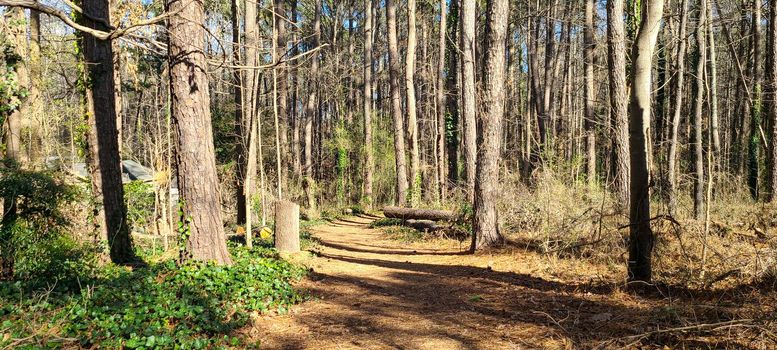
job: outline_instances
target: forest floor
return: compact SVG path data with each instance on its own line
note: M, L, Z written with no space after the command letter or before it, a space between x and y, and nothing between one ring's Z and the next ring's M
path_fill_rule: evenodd
M312 250L312 258L305 263L311 268L311 275L297 286L308 291L312 300L293 307L288 314L263 316L241 331L246 337L260 341L262 348L275 349L538 349L617 348L661 349L668 348L735 348L748 349L777 348L777 338L770 338L775 332L739 319L774 313L774 306L762 306L769 294L748 295L749 304L739 304L733 301L734 293L708 293L702 298L669 290L639 294L628 291L612 272L619 267L590 264L580 260L555 262L550 270L547 256L515 247L510 247L473 255L466 252L467 244L447 239L409 243L390 239L379 229L368 228L373 218L364 216L343 219L309 229L317 241ZM688 326L685 331L671 330Z

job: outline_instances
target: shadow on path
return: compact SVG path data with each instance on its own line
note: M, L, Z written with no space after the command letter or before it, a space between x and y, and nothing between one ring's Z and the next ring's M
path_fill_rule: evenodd
M404 249L399 242L387 240L376 230L368 229L363 217L313 229L313 234L320 239L321 250L317 251L311 277L302 285L316 301L303 304L290 319L291 325L267 337L269 348L298 349L314 348L329 349L531 349L620 348L632 341L626 337L642 335L660 324L662 328L732 319L735 315L724 310L679 310L659 291L647 298L622 292L617 284L571 283L550 280L523 272L493 271L486 262L489 256L510 254L521 260L510 248L482 255L419 244ZM684 332L651 335L642 339L642 343L662 347L718 348L718 340L692 339Z

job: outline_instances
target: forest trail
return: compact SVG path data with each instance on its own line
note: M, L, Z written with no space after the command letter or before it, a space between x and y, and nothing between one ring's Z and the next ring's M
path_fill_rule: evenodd
M604 295L588 292L581 287L532 276L531 272L537 270L536 259L517 255L521 249L473 255L465 253L468 244L449 240L408 244L386 238L380 230L368 228L371 218L355 217L312 228L311 232L319 240L310 266L314 273L299 286L309 291L313 299L292 308L290 314L277 316L263 316L249 329L244 330L246 335L261 342L262 348L275 349L565 349L583 344L594 345L628 330L620 329L624 317L635 316L639 310L626 307Z

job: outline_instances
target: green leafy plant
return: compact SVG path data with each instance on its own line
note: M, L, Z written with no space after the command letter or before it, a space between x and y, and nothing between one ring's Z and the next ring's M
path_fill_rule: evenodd
M12 165L0 170L0 197L15 203L15 212L6 213L0 225L0 251L5 259L10 257L14 278L50 284L73 285L81 278L88 277L95 265L94 247L78 242L65 232L70 226L63 208L80 198L80 193L76 187L66 184L52 173L21 170Z
M46 347L62 347L61 339L73 339L70 346L131 349L170 348L193 349L252 346L229 334L250 322L252 314L271 312L285 313L291 305L305 299L292 286L291 282L304 276L305 270L280 259L275 250L263 248L249 249L232 245L230 249L235 264L228 266L219 266L207 263L189 263L181 266L171 259L134 271L111 265L102 268L96 278L82 282L83 289L69 292L48 291L45 300L35 297L41 290L30 290L27 284L0 283L0 319L4 320L1 328L11 339L0 338L0 348L24 339L15 346Z
M18 66L22 59L16 52L15 48L11 42L6 38L5 31L0 31L0 125L5 125L5 121L9 113L17 109L20 105L22 100L27 96L28 92L24 87L19 84L18 77L16 71ZM18 24L10 23L10 25L24 25Z
M142 229L153 222L153 215L155 198L152 185L139 181L133 181L124 185L124 196L127 207L127 219L130 225L135 229Z
M380 218L370 223L369 226L371 228L385 227L392 226L399 226L403 223L401 219L391 218Z
M387 226L382 229L385 234L391 239L399 241L405 243L410 243L422 241L424 238L424 234L415 229L403 226Z

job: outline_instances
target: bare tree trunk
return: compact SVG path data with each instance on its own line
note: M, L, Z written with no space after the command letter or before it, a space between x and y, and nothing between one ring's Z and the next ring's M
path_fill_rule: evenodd
M562 62L565 61L565 56L571 49L569 42L569 36L571 33L567 19L571 17L570 15L574 2L567 2L564 6L564 10L558 23L559 28L559 39L557 44L554 44L554 48L552 76L551 77L551 92L549 105L551 109L550 115L552 126L552 136L557 140L561 130L563 116L561 114L563 102L565 96L563 95L564 83L564 77L559 75L562 73ZM554 147L554 152L564 149L561 147ZM556 25L551 28L555 32ZM560 156L563 157L563 150Z
M462 0L461 7L461 29L460 42L461 58L462 106L461 115L463 123L463 143L466 183L466 192L469 203L473 203L476 171L477 143L476 100L475 73L476 13L476 0Z
M184 226L186 243L181 256L181 260L213 261L218 264L231 264L231 258L227 249L218 192L219 183L216 172L215 155L210 114L210 100L207 76L207 64L203 49L205 41L205 20L203 4L197 1L167 0L166 11L177 13L168 19L168 41L170 70L171 108L172 122L176 131L177 147L176 161L178 177L178 184L181 197L181 221Z
M629 180L630 172L629 149L629 122L628 117L626 73L624 15L624 0L609 0L607 5L609 56L610 106L614 120L615 130L614 141L615 183L618 207L624 211L629 200Z
M488 2L486 18L486 34L484 52L485 56L483 74L483 113L478 129L478 145L481 153L477 160L477 170L476 175L472 250L481 249L500 243L503 239L498 228L498 218L496 206L499 188L499 157L505 97L505 42L509 12L509 0L494 0Z
M239 127L241 128L240 134L241 150L245 154L247 148L247 154L242 155L245 159L244 171L242 174L246 182L244 190L244 208L246 220L246 231L249 236L252 231L251 223L254 216L253 209L253 202L256 191L257 171L261 172L259 180L260 209L262 213L261 223L264 227L266 209L264 195L264 176L261 121L259 102L259 94L262 76L256 69L250 68L244 72L243 112ZM248 0L245 7L245 56L243 60L250 67L256 66L260 60L257 53L261 44L259 34L259 24L257 18L257 4ZM259 163L257 170L257 159Z
M687 44L686 33L688 13L688 0L682 0L681 5L681 15L679 33L680 40L677 52L676 80L675 86L673 112L668 159L667 185L668 207L670 215L674 215L677 205L677 176L676 172L677 164L677 156L679 144L679 125L681 120L684 82L685 58Z
M346 115L345 119L346 125L351 125L353 122L353 112L355 103L354 84L355 76L352 70L352 65L348 65L346 73L347 75L347 82ZM355 18L354 14L355 8L355 0L350 0L348 8L348 56L350 60L354 60L354 26Z
M372 85L373 53L373 13L373 0L365 0L364 31L364 61L363 65L364 83L364 149L365 154L364 171L364 190L362 198L364 203L368 209L372 209L373 203L373 179L374 163L372 137L372 102L373 104Z
M12 67L16 78L17 88L24 89L28 86L28 76L22 59L28 49L26 43L26 29L23 24L25 20L24 9L20 7L12 7L5 14L3 31L8 35L9 40L13 46L13 54L18 56L19 58ZM4 125L0 124L0 128L5 129L5 158L13 163L12 166L18 167L26 162L23 156L22 147L22 119L26 117L27 108L26 107L27 102L22 100L20 104L11 110ZM4 203L7 208L15 208L15 200L8 200L9 203Z
M759 168L761 140L759 130L761 126L762 112L762 93L761 56L761 47L760 43L761 35L761 7L762 1L758 0L753 0L753 14L752 31L753 33L751 46L753 54L752 66L753 82L754 87L753 92L753 96L750 113L751 114L748 147L748 160L747 164L748 172L748 185L753 199L758 199L759 195Z
M445 134L446 104L446 98L444 82L445 77L446 35L446 25L447 21L446 0L440 0L440 12L439 45L439 57L437 70L437 93L436 98L438 115L437 116L437 165L438 196L443 203L447 196L447 182L445 162Z
M259 176L259 186L261 218L260 218L262 227L266 225L267 209L267 199L265 194L266 186L266 176L264 162L263 142L257 141L255 142L257 149L258 168ZM254 118L256 118L257 134L258 138L262 138L263 133L262 130L262 125L258 105L258 96L259 88L264 80L261 74L254 72L255 76L254 83L254 91L257 96L254 100ZM256 41L261 43L261 39ZM265 86L265 92L267 89ZM256 176L255 172L253 175Z
M246 215L245 219L246 237L246 246L252 249L252 225L253 217L252 208L256 174L257 152L257 145L261 142L261 138L258 127L261 122L257 113L248 117L249 122L248 147L248 155L245 176L245 209Z
M124 118L122 114L123 109L122 100L122 89L121 74L122 60L120 51L119 40L112 40L111 42L113 53L114 73L114 82L115 86L114 90L115 98L115 114L116 122L118 151L120 156L123 154L123 136L122 138L123 122ZM109 0L109 14L111 7L117 7L117 1L113 0Z
M30 20L29 27L30 31L29 50L29 83L27 101L29 112L30 143L27 158L33 164L37 164L41 154L41 123L44 118L41 90L43 79L42 75L41 52L40 45L41 39L40 12L35 10L30 10Z
M292 157L293 179L296 187L302 177L302 166L300 136L301 114L298 107L299 91L299 81L298 62L294 60L290 63L291 67L291 105L290 112L292 131L291 151ZM293 47L290 56L294 57L299 54L299 45L297 45L298 37L298 0L292 0L291 5L291 20L294 28L292 38Z
M278 177L279 184L278 189L280 194L282 188L287 188L289 155L287 131L288 121L288 69L286 63L281 63L286 57L287 46L286 27L288 21L285 6L287 0L273 0L275 44L275 62L279 64L274 68L277 75L277 96L278 126L276 134L279 144L277 149L280 166L280 171Z
M720 155L721 146L718 105L717 88L717 57L715 40L713 28L713 14L711 0L704 0L707 16L707 37L709 60L709 81L710 129L714 154L713 159L718 159ZM715 161L719 164L719 160Z
M233 85L235 116L235 131L234 140L235 148L234 155L236 175L235 189L236 207L236 221L238 225L245 224L247 211L246 192L244 176L246 175L245 147L243 125L245 116L243 102L244 98L243 93L243 71L236 67L233 71ZM240 31L239 8L239 0L231 0L232 20L232 42L233 64L239 66L242 62L240 52L240 46L241 40ZM246 14L251 6L249 2L246 7ZM246 27L248 27L248 15L246 15ZM249 119L251 111L248 111Z
M648 155L649 147L648 142L651 108L651 79L652 59L663 13L664 0L648 0L643 6L642 16L637 36L632 50L631 93L629 108L630 162L631 167L630 200L630 229L628 272L628 280L644 281L649 282L652 276L651 257L654 241L654 237L650 225L650 204Z
M777 143L777 1L769 1L769 30L768 34L769 50L768 58L770 66L767 84L766 98L769 102L769 119L771 126L771 130L769 130L769 151L770 155L769 164L769 177L768 181L769 189L767 198L771 203L775 200L777 189L777 146L774 145Z
M527 55L526 70L526 114L524 118L523 129L524 138L523 143L523 164L521 168L522 177L526 183L532 171L534 158L533 151L533 143L534 135L532 122L536 117L537 110L534 101L536 92L534 75L534 64L536 55ZM532 51L534 47L534 31L532 29L535 18L527 18L527 32L525 41L525 45L527 53ZM540 127L538 118L538 128ZM540 135L541 139L544 136Z
M704 191L705 183L704 178L705 174L704 165L702 124L704 100L705 95L706 45L705 33L706 31L706 15L705 0L700 0L697 4L698 14L696 33L697 49L697 60L695 69L694 92L695 93L691 116L693 121L693 130L692 145L694 153L694 215L697 220L701 220L704 215L705 195Z
M531 100L534 106L534 110L537 120L537 128L539 135L539 153L532 150L531 161L532 163L536 162L540 155L545 150L548 133L547 130L547 111L544 110L544 105L543 101L540 97L542 88L541 87L539 54L529 54L529 61L531 92ZM538 16L529 21L530 22L528 30L530 34L529 42L527 44L529 52L539 53L540 20Z
M396 173L397 205L403 205L407 202L406 199L408 185L406 169L404 132L405 132L404 119L402 115L401 100L401 94L399 84L400 66L400 62L397 33L396 8L396 0L386 0L389 61L389 69L391 97L391 110L393 119L394 133L394 145L396 164Z
M277 200L282 200L283 196L284 180L285 168L283 160L285 156L282 149L282 138L283 140L281 121L282 106L281 99L285 101L285 97L280 97L281 84L286 85L279 81L278 72L280 63L285 52L280 47L281 40L281 35L286 25L282 23L284 19L282 16L283 10L283 0L274 0L272 10L274 14L272 20L272 60L273 64L272 73L272 98L274 129L276 168L276 192Z
M586 25L584 31L584 36L585 48L584 52L585 74L585 119L586 141L587 179L589 184L594 184L596 181L596 174L595 121L596 116L594 106L596 97L594 77L594 65L595 33L594 22L595 0L587 0L585 13L586 17Z
M415 61L417 41L415 17L416 17L416 0L408 0L408 28L407 41L406 64L405 78L407 93L407 108L408 136L411 149L411 177L410 202L411 206L416 206L420 204L421 190L421 182L419 144L418 134L419 130L418 125L416 108L415 73Z
M91 178L91 188L95 203L95 213L94 217L97 233L108 242L111 260L117 263L134 263L139 260L134 254L126 215L127 209L123 197L122 172L116 121L116 109L114 73L114 56L111 41L100 40L84 32L80 44L83 51L85 63L85 77L88 88L86 92L87 110L87 157ZM84 14L83 23L93 29L108 30L104 24L87 18L102 18L111 21L108 0L87 0L82 3Z
M304 162L303 174L309 214L312 216L317 216L316 183L313 172L313 122L317 114L318 94L317 85L319 73L319 57L318 53L314 53L312 59L310 75L309 79L312 83L308 83L309 93L305 111L304 142L304 153L305 157ZM322 4L320 0L316 0L315 4L314 31L312 48L316 48L319 45L321 33L320 16Z
M667 95L669 78L667 73L670 67L668 63L667 54L669 48L666 41L671 40L669 32L669 26L662 25L662 29L659 35L656 49L657 53L656 74L657 72L655 101L654 106L654 123L655 127L652 131L651 140L651 147L658 152L663 149L667 127L667 117L666 108L668 100Z
M550 140L549 147L546 147L545 151L552 155L554 151L555 123L555 118L552 104L553 88L555 79L554 68L554 60L556 57L556 21L555 19L557 11L556 11L558 0L554 0L553 2L549 2L549 8L545 17L545 28L546 32L545 39L545 52L543 84L544 83L542 101L543 109L545 114L544 117L545 122L549 124L546 129L546 133Z
M459 134L458 130L459 118L458 69L457 35L460 35L458 28L459 18L459 0L450 0L450 7L446 25L448 46L446 50L446 81L445 85L446 103L446 113L445 130L447 165L447 177L449 185L453 186L458 183L459 177L458 161L459 157L458 146L459 148Z

